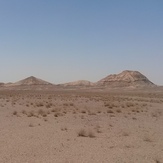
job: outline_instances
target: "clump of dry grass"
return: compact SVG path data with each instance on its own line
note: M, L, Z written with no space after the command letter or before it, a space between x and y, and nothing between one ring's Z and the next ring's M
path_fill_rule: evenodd
M95 134L90 130L87 132L86 130L82 129L78 132L78 136L81 137L85 137L94 138L95 136Z
M54 114L54 118L55 117L63 116L63 114L59 112L57 112Z
M32 111L31 110L28 114L28 117L30 117L34 116L34 112Z
M74 106L74 104L72 103L68 104L71 106Z
M98 124L95 128L97 133L102 133L101 129L99 128L101 128Z
M126 105L128 107L133 107L134 105L135 104L131 102L127 102Z
M82 110L81 113L85 114L87 112L84 110Z
M38 111L38 115L40 115L44 117L48 116L47 115L47 114L44 110L40 109Z
M123 104L120 106L123 108L125 108L125 105Z
M22 110L22 114L26 114L28 113L24 110Z
M109 108L112 109L113 108L118 106L113 103L104 103L104 106Z
M121 113L122 111L119 109L116 110L117 113Z
M68 130L67 127L62 127L61 130L63 131L67 131Z
M45 112L41 109L39 109L38 112L39 115L43 115L44 113Z
M115 113L111 110L107 110L107 113Z
M46 118L44 118L44 121L47 122L49 120Z
M143 138L143 141L148 142L152 142L152 139L146 136L146 137Z
M161 116L162 113L161 110L156 110L155 112L151 113L151 116L157 118L160 116Z
M14 110L13 115L17 115L18 113L19 112L15 111Z
M129 133L128 132L124 132L123 131L122 136L129 136Z
M35 104L37 105L35 106L39 107L43 107L45 105L41 102Z
M46 108L51 108L53 104L52 103L48 103L47 105L46 103Z
M155 163L162 163L157 159L155 159Z
M33 127L35 126L31 123L30 122L29 127Z
M137 118L135 117L131 118L134 120L137 120Z
M96 115L96 113L94 112L89 112L88 115Z
M95 138L95 134L90 130L88 133L88 137L93 138Z
M86 130L82 129L78 132L78 136L81 137L87 137L88 136Z
M63 106L69 106L69 103L63 103Z

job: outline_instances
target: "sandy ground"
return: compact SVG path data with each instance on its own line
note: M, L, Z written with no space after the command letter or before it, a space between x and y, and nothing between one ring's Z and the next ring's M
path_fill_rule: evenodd
M0 91L0 163L163 163L163 93L151 92L115 92L92 92L70 91L51 92L35 91Z

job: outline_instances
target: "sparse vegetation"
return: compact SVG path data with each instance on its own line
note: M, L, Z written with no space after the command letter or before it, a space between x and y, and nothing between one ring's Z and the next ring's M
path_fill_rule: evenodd
M45 128L45 132L52 132L46 135L53 135L60 139L59 142L63 142L63 145L58 145L61 151L65 146L67 150L72 143L80 143L76 145L80 148L86 142L91 142L101 143L101 148L108 149L112 149L112 147L119 147L123 150L131 150L140 146L139 150L141 150L142 145L147 148L151 148L157 151L156 148L158 148L161 143L161 139L157 139L162 131L157 128L160 123L161 125L163 113L161 100L162 92L158 100L153 100L155 95L150 95L153 97L148 97L148 94L140 94L133 92L114 92L99 92L99 93L79 91L80 92L67 90L67 92L44 92L36 91L31 92L25 91L18 97L15 95L5 97L5 98L0 94L0 103L1 112L7 120L11 119L11 124L15 119L15 125L20 124L21 130L31 131L32 135L35 131L42 133ZM160 163L161 159L155 159L151 155L152 162ZM12 100L15 104L13 108L12 104ZM154 125L149 126L150 122ZM155 102L159 100L159 104ZM10 101L6 102L7 98ZM160 130L160 133L155 132ZM100 148L99 143L98 146Z

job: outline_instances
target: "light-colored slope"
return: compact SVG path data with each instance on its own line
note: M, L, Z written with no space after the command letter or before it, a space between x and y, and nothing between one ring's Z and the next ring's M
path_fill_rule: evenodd
M63 84L63 86L93 86L93 83L89 81L85 80L77 80L79 81L71 82Z

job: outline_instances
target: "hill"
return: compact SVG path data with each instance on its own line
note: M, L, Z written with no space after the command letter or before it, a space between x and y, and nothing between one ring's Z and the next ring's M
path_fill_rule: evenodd
M85 87L89 86L93 86L93 83L89 81L85 80L78 80L78 81L66 83L61 85L64 86L82 86L84 87L87 86Z
M140 73L141 72L135 71L126 70L118 74L116 74L110 75L104 78L96 83L97 86L102 86L119 87L142 87L151 86L155 86L147 77Z
M48 82L38 78L32 76L27 78L26 78L17 82L7 85L10 86L23 86L38 85L52 85L52 84Z

